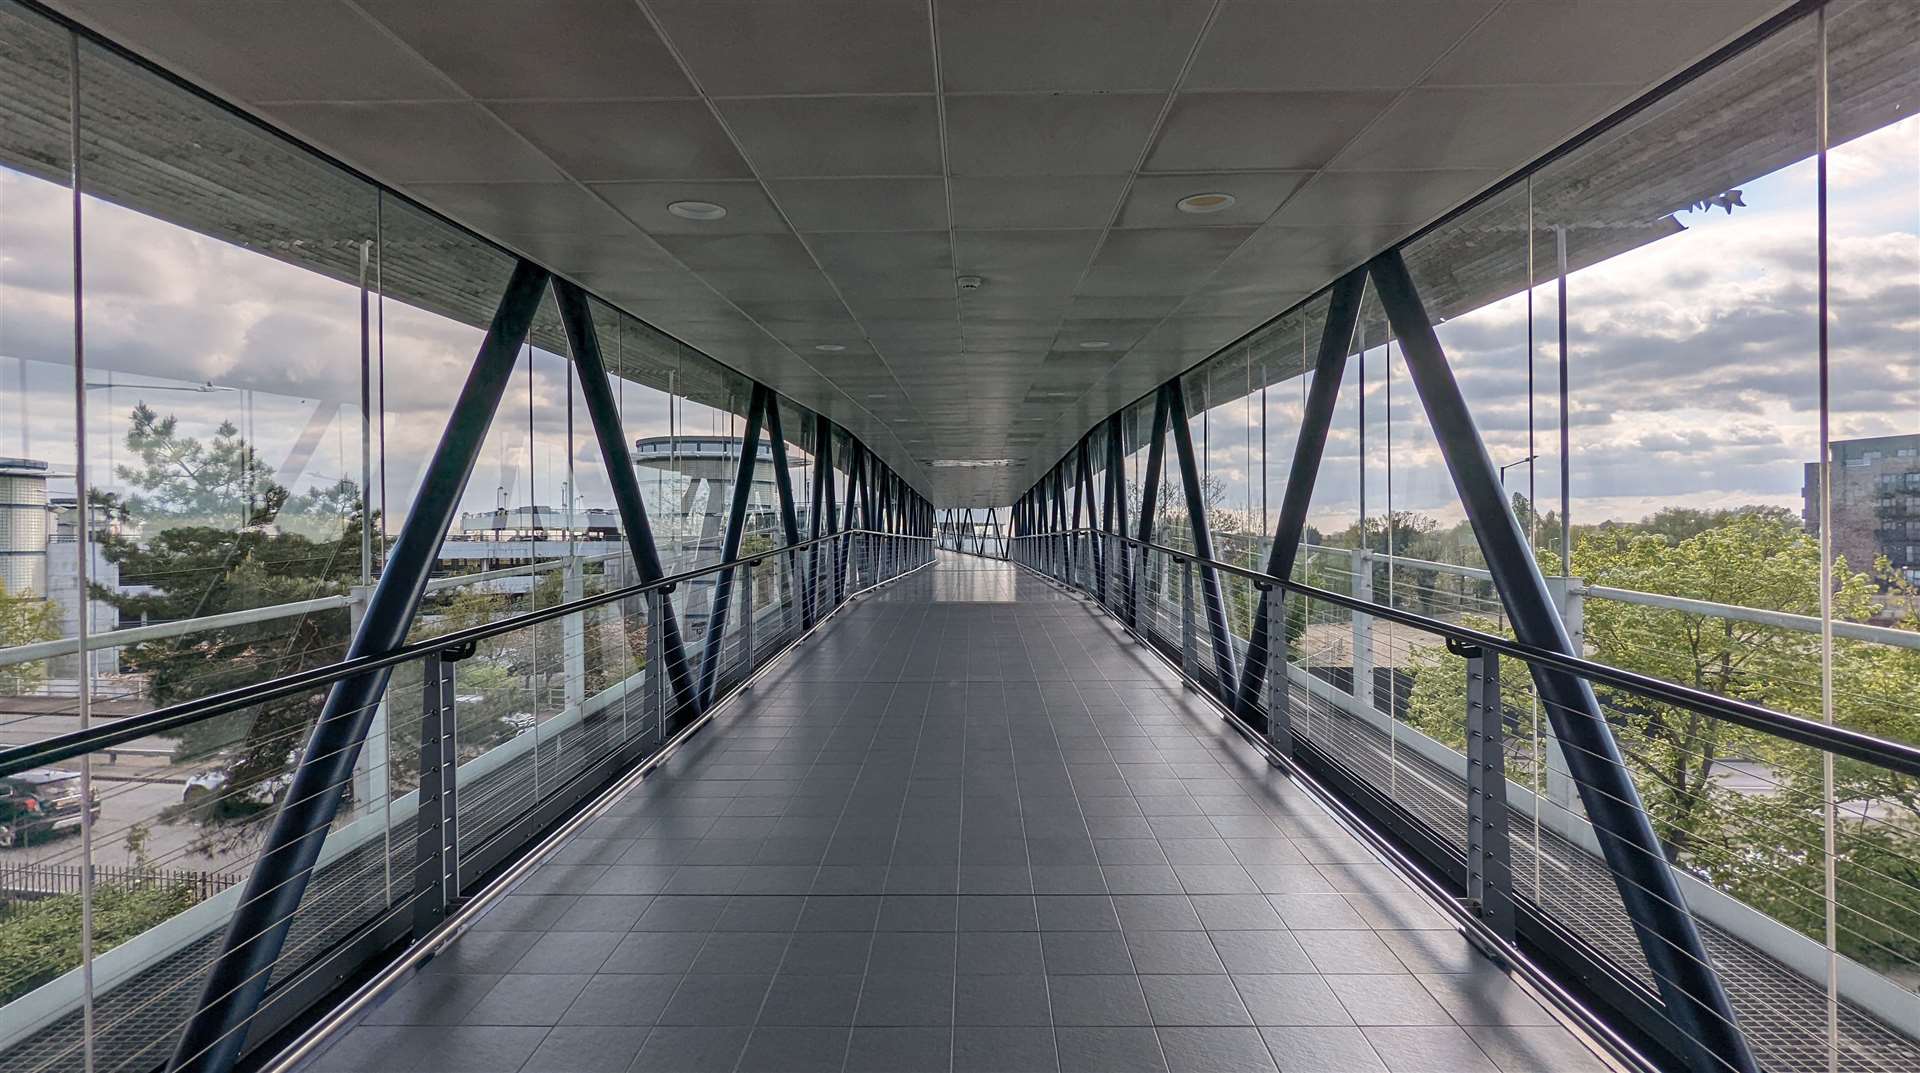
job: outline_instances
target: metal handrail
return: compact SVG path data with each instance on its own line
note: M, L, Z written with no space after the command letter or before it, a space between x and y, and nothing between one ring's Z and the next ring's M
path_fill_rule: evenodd
M1097 529L1081 529L1042 534L1027 534L1014 539L1053 539L1084 534L1119 540L1125 544L1167 555L1176 562L1191 561L1243 578L1264 589L1276 587L1361 613L1577 675L1594 682L1620 688L1800 744L1920 778L1920 748L1900 743L1586 659L1545 649L1390 606L1375 603L1213 559L1203 559L1189 552Z
M413 642L386 653L348 659L178 703L105 724L52 736L33 743L0 749L0 777L5 777L188 725L267 701L314 689L339 680L469 644L656 591L669 594L678 584L712 573L756 565L765 561L858 534L927 542L931 537L854 528L670 575L653 582L640 583Z

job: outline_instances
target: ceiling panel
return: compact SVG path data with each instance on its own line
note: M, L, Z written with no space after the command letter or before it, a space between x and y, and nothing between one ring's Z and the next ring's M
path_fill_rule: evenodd
M907 231L945 228L948 224L944 183L938 178L789 179L768 181L764 184L795 226L804 231Z
M661 101L550 101L499 103L490 106L501 119L519 131L580 182L750 178L754 175L705 102L697 100Z
M1500 5L1499 0L1291 0L1285 4L1262 0L1228 0L1200 52L1186 87L1195 90L1344 90L1373 88L1398 89L1414 84L1454 43ZM1522 4L1544 13L1562 12L1579 4Z
M973 229L1000 228L1104 228L1113 213L1115 205L1127 188L1131 177L1124 172L1117 174L1001 177L997 176L951 177L950 184L954 227Z
M931 35L926 5L895 0L808 0L802 3L755 0L653 0L647 5L708 94L716 96L851 93L926 93L934 88Z
M468 225L573 277L622 307L843 423L943 504L1006 503L1096 420L1255 326L1779 7L1781 0L1044 0L474 0L444 5L405 0L52 0L61 10ZM1177 202L1194 193L1230 193L1234 204L1215 214L1181 213ZM668 210L682 200L723 205L720 219L689 220ZM931 464L1013 458L1003 466Z
M721 114L763 178L866 176L939 176L943 173L935 96L824 97L740 99L717 102Z
M1277 93L1189 93L1178 97L1145 167L1148 171L1277 170L1320 168L1329 162L1349 140L1391 104L1393 93L1373 91Z
M483 99L684 97L692 95L692 86L637 6L629 0L460 0L462 19L448 20L443 6L411 0L358 0L361 7L472 96ZM225 4L220 18L256 5ZM577 32L587 24L595 28L590 37ZM297 8L300 4L272 4L277 8ZM485 26L486 33L474 33L475 26Z
M747 233L790 233L789 225L757 181L751 179L732 181L705 180L697 181L607 183L587 184L590 189L648 233L700 235ZM716 220L693 220L674 215L668 206L681 201L705 201L726 206L726 217Z
M1024 175L1070 175L1130 172L1137 162L1164 101L1163 94L1088 94L1084 95L995 95L951 97L947 103L947 133L950 166L955 176Z
M951 92L994 92L1045 90L1110 93L1130 90L1164 92L1172 87L1211 4L1207 0L937 0L944 87Z

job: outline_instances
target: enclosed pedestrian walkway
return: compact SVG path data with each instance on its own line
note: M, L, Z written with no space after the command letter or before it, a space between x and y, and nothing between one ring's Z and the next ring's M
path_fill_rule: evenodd
M941 551L935 565L861 599L815 639L794 650L658 769L555 852L465 933L311 1062L326 1071L1127 1071L1589 1070L1608 1067L1304 791L1273 769L1163 663L1087 602L1007 563Z

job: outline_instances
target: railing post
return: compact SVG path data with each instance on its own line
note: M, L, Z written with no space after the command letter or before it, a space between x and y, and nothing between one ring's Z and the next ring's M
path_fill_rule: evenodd
M1498 653L1448 640L1449 650L1466 658L1467 698L1467 899L1474 910L1502 939L1514 939L1514 909L1503 742L1503 711L1500 690Z
M1286 591L1276 586L1268 586L1264 603L1266 618L1266 635L1268 642L1268 670L1263 682L1264 704L1267 719L1266 736L1269 745L1278 755L1290 757L1293 753L1286 620Z
M750 677L755 667L755 594L754 573L759 561L748 561L742 568L745 592L742 604L742 643L741 658L744 662L742 677L743 683Z
M441 923L451 902L457 897L457 782L455 674L454 662L438 652L428 654L422 662L422 701L419 752L419 807L416 817L416 847L413 892L413 934L418 939Z
M1372 705L1374 689L1372 630L1373 616L1355 611L1352 615L1352 656L1351 660L1352 694L1357 701L1367 705ZM1353 595L1357 600L1373 602L1372 570L1374 553L1364 547L1352 550Z
M1196 664L1195 650L1196 646L1193 592L1193 561L1181 557L1178 561L1180 567L1181 649L1181 670L1184 688L1192 688L1191 678Z
M669 596L663 590L655 589L646 593L647 635L645 646L649 700L654 722L655 747L664 741L670 702L664 639L665 610Z
M578 711L585 701L586 689L585 612L577 612L562 619L563 655L563 693L566 705ZM569 556L565 563L563 581L563 600L570 603L584 599L583 561L577 556Z
M1135 549L1137 560L1136 568L1132 574L1128 601L1127 624L1140 636L1144 629L1138 619L1143 598L1148 564L1147 548L1141 547Z

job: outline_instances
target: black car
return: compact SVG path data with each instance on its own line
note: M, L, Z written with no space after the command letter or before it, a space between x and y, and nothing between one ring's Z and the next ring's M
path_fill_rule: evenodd
M82 817L80 774L74 771L51 769L39 769L0 779L0 848L7 848L24 843L39 835L79 829ZM98 819L100 808L98 801L93 804L93 817Z

